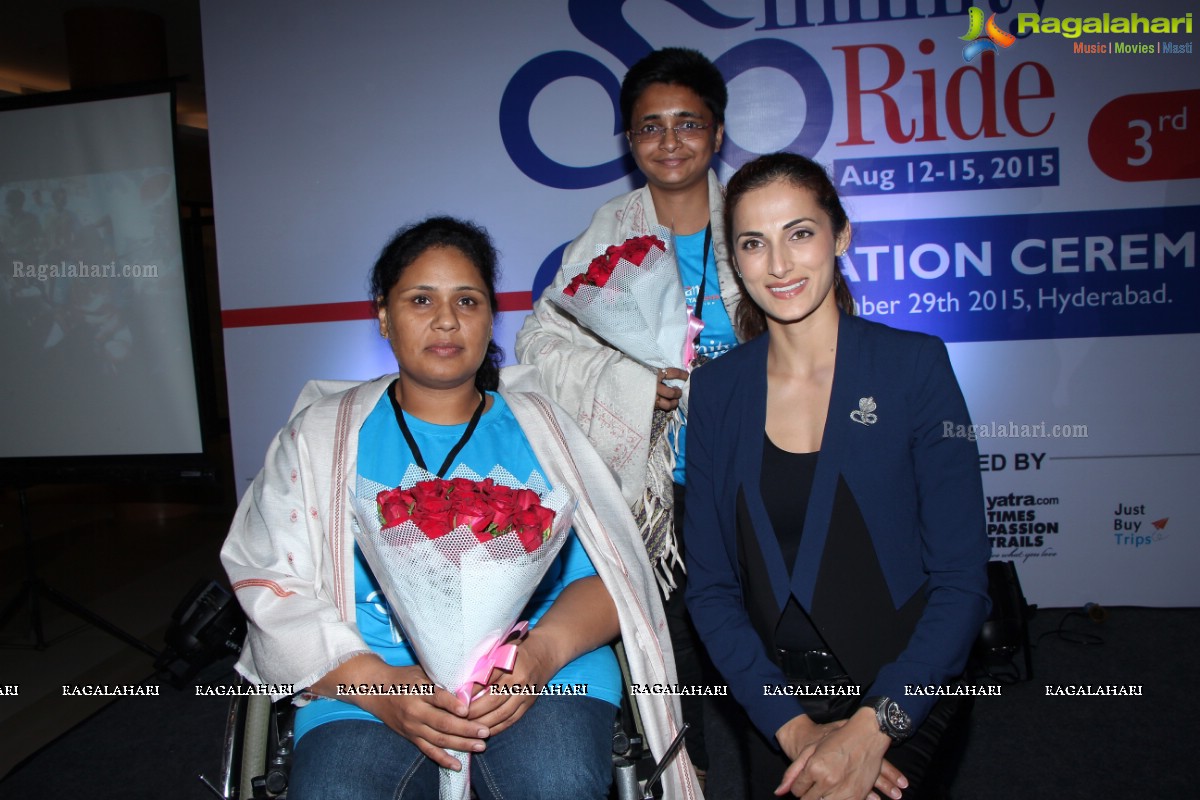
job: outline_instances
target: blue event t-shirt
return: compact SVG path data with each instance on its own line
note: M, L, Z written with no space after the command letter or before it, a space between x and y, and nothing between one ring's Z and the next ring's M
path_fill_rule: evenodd
M704 253L705 230L690 235L674 237L677 262L688 308L694 308L702 276L707 272L701 317L704 324L696 354L716 358L731 350L737 343L732 323L721 298L714 251L712 245ZM685 481L685 427L680 429L676 443L676 462L673 474L674 482L682 485Z
M481 418L477 428L448 471L451 476L460 464L485 477L497 464L526 484L533 473L546 480L520 425L501 396L489 392L494 404ZM414 653L404 639L404 633L390 615L386 600L356 543L354 565L354 590L357 626L368 646L391 666L409 666L418 663ZM358 475L386 486L398 486L410 464L415 462L397 424L389 396L385 392L364 423L359 434ZM595 570L573 529L520 617L534 626L569 582L596 574ZM549 683L553 685L587 684L589 695L618 706L623 688L619 667L611 647L603 646L565 665ZM405 418L428 466L437 469L465 431L467 423L447 426L429 423L406 414ZM295 718L295 740L322 723L343 719L379 720L356 705L331 698L319 698L298 709ZM374 497L359 501L374 506Z

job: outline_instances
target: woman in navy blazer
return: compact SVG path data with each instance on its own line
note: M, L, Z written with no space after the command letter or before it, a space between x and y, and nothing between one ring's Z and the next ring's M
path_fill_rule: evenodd
M745 291L737 322L741 334L763 334L695 372L691 380L685 533L689 577L687 602L700 635L733 694L767 742L783 749L772 781L798 797L861 800L874 790L895 798L910 782L891 762L908 766L918 775L931 759L944 720L926 722L938 697L918 692L959 676L989 608L986 568L989 555L975 442L948 435L971 423L944 344L935 337L890 328L852 316L854 306L836 262L850 243L850 225L825 170L802 156L775 153L745 165L729 182L725 209L729 247ZM786 687L828 676L863 687L862 697L832 708ZM823 645L818 651L795 654L776 648L774 638L785 608ZM764 449L777 450L775 465L810 462L804 482L792 468L763 470ZM782 555L790 536L791 564Z

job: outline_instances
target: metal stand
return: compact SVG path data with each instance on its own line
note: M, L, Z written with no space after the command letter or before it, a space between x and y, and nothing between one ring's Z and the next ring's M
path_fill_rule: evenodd
M39 577L33 542L28 500L25 487L17 487L19 502L23 543L26 566L26 576L18 593L0 612L0 627L7 623L23 605L28 608L33 639L33 644L19 644L3 643L2 647L44 650L57 640L46 640L42 620L40 600L48 600L81 620L117 638L155 658L159 655L158 651L109 621L91 611L75 600L54 589Z

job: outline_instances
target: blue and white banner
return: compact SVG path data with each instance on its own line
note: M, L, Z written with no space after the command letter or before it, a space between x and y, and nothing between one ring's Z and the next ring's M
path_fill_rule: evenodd
M207 91L235 466L240 489L247 485L306 378L368 378L395 366L371 319L364 277L383 243L399 225L438 212L473 218L490 229L503 255L502 308L496 336L507 352L531 301L557 265L562 246L584 229L597 206L638 184L616 109L620 80L630 65L657 46L688 45L711 56L729 81L725 145L713 165L723 180L754 155L789 148L828 165L850 211L855 236L844 265L864 317L946 338L979 435L994 555L1016 560L1029 599L1040 604L1200 605L1200 584L1184 575L1184 566L1200 562L1200 502L1192 485L1200 463L1200 424L1190 405L1200 393L1200 292L1195 265L1200 198L1200 66L1192 2L1164 0L966 0L555 0L329 4L320 0L202 1Z
M843 266L861 315L890 325L931 333L951 342L1200 333L1200 270L1196 270L1200 206L1010 216L896 220L862 223L854 229L853 242Z

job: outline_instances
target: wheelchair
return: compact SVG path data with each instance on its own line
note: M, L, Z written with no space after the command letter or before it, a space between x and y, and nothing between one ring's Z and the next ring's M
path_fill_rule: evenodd
M295 708L289 697L273 702L268 696L240 696L232 698L227 717L220 769L214 780L200 774L199 779L221 800L286 800L294 742L293 725ZM686 724L664 754L661 764L656 764L646 745L636 705L632 702L628 689L631 682L622 644L618 641L615 645L626 688L614 725L612 742L613 778L609 800L653 800L661 795L659 776L683 744Z

